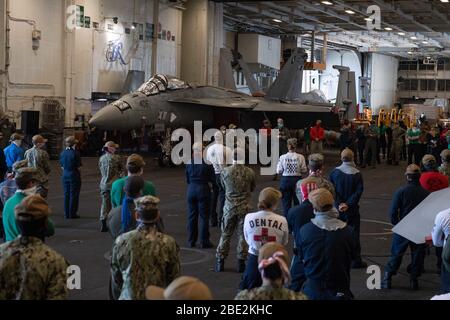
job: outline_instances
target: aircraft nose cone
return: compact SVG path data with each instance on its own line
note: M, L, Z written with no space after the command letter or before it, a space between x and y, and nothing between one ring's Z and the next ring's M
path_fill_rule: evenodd
M120 127L127 123L125 116L118 108L110 104L106 106L97 112L91 119L89 123L92 126L99 128L99 129L110 130L120 129Z

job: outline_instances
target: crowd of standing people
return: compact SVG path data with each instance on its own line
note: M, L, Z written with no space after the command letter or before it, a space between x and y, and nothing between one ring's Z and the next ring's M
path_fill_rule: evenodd
M359 203L364 191L363 173L356 167L375 166L382 158L397 166L402 159L409 162L405 174L407 184L394 194L389 214L392 224L396 225L430 194L448 187L450 158L448 127L438 130L423 126L406 129L397 123L390 128L375 123L354 129L350 123L344 121L341 132L341 162L328 176L324 175L324 149L325 133L320 120L307 133L311 152L307 158L299 152L298 140L291 137L282 119L278 119L280 155L275 175L280 177L279 185L262 189L258 196L257 211L252 206L252 195L256 188L256 175L237 146L233 148L225 146L222 132L216 132L214 143L206 149L202 143L193 144L191 161L185 168L187 212L187 244L193 249L199 240L201 250L216 248L215 273L224 272L233 234L237 236L237 272L242 274L236 299L339 300L355 299L350 288L352 268L363 268L367 266L361 255L360 232L361 219ZM110 232L113 239L111 262L110 299L212 299L212 294L206 285L196 278L181 277L180 248L174 238L166 233L159 208L160 199L152 182L143 180L145 161L139 154L131 154L123 167L117 143L110 141L105 144L98 166L101 177L99 185L101 200L100 220L101 232ZM22 136L15 134L4 152L4 164L7 171L6 180L0 186L3 207L2 219L7 242L0 246L0 299L67 299L67 260L45 244L45 238L54 235L55 227L50 217L51 210L47 202L50 168L48 155L44 149L46 141L42 136L33 136L33 147L26 151L21 146ZM81 185L81 157L76 149L77 139L69 136L59 162L62 172L65 219L79 219L78 207ZM423 273L426 245L418 245L396 234L393 238L391 257L384 271L383 288L390 289L407 248L411 250L412 262L409 268L412 290L419 289L419 277ZM450 293L450 275L447 240L450 233L450 209L439 213L432 233L437 255L437 265L441 272L441 293ZM217 246L210 241L210 228L220 227L221 235ZM292 264L287 249L290 234L294 237ZM266 136L274 133L266 120L263 126ZM406 146L408 158L402 153ZM447 145L443 148L443 138Z

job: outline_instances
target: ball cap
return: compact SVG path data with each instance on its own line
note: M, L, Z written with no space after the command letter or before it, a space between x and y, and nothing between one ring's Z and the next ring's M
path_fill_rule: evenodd
M412 164L410 165L406 168L405 174L407 175L408 174L420 174L421 172L420 167L415 164Z
M260 192L258 201L261 203L264 203L267 207L271 208L275 206L280 200L282 196L281 192L278 190L274 188L270 187L264 189Z
M48 204L45 199L44 199L39 195L31 195L23 199L21 203L15 207L15 216L18 221L32 221L41 219L49 216L51 212L50 208Z
M212 294L209 288L203 282L196 278L187 276L183 276L176 279L164 290L163 288L155 286L149 286L146 290L145 296L147 300L213 300Z
M113 148L118 149L120 146L113 141L109 141L103 146L106 148Z
M311 154L308 159L311 162L316 162L323 163L324 159L324 156L321 154L315 153L317 154Z
M432 165L437 163L436 158L432 155L429 154L425 155L422 159L422 163L424 166L428 165Z
M49 141L46 139L41 135L36 135L32 137L32 143L36 145L37 144L42 143L46 143Z
M443 161L448 162L450 161L450 149L446 149L442 151L440 155L443 160Z
M352 161L354 158L354 154L352 150L348 148L345 148L341 153L341 160Z
M314 190L310 193L309 194L309 200L312 204L314 209L319 212L321 212L329 210L334 204L334 200L333 196L330 191L324 188L320 188L315 190Z
M35 168L27 167L23 167L19 169L18 169L15 176L16 179L22 179L26 181L38 180L38 170Z
M28 167L28 161L26 160L20 160L22 161L18 161L13 164L12 171L16 173L20 170L18 169L20 169Z
M70 137L67 137L65 141L68 146L72 146L76 145L79 141L73 136L68 136Z
M288 260L289 256L287 251L285 247L281 244L276 242L269 242L262 246L259 250L258 258L258 262L261 262L262 260L271 258L276 252L282 252L283 254L283 258L288 265L289 265L289 261Z
M127 165L133 164L137 166L142 168L143 167L147 164L145 162L143 158L143 157L137 154L133 154L129 156L127 160Z
M13 133L15 134L12 134L10 139L11 141L22 140L24 139L24 136L18 133Z
M160 199L156 197L152 196L145 196L135 200L135 210L140 213L140 221L144 223L151 223L155 222L158 217L158 204L160 203Z

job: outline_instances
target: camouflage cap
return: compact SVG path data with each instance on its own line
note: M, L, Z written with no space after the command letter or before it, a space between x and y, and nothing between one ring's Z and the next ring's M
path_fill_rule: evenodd
M10 139L11 141L22 140L24 139L24 136L18 133L13 133L15 134L12 134Z
M142 156L141 156L137 154L133 154L129 156L127 160L127 166L131 164L133 164L137 166L138 167L143 168L146 164Z
M65 141L67 146L71 146L70 147L75 145L79 142L74 136L70 136L68 137L67 137Z
M230 124L229 127L229 129L237 129L237 126L234 124Z
M21 203L15 207L15 216L18 221L29 221L38 220L49 216L51 212L50 208L48 204L45 199L44 199L39 195L31 195L23 199Z
M28 161L26 160L21 160L23 161L18 161L14 163L12 168L13 172L17 173L19 169L25 168L28 167Z
M312 204L314 209L319 212L330 210L331 208L334 204L334 200L333 196L330 191L324 188L320 188L315 190L314 190L310 193L309 194L309 200Z
M348 148L345 148L341 153L341 160L346 161L353 161L354 159L354 154L352 150Z
M160 203L160 199L156 197L152 196L145 196L135 200L135 210L140 213L141 216L140 219L142 222L146 222L150 223L155 221L158 217L158 204Z
M421 172L420 167L415 164L412 164L410 165L406 168L405 175L412 174L420 174Z
M41 143L46 143L49 141L46 139L41 135L36 135L32 137L32 143L35 145Z
M435 157L433 155L427 154L422 159L422 164L425 166L436 165L437 162Z
M35 168L28 167L24 167L19 169L18 169L15 176L15 179L22 180L20 179L27 181L38 180L38 170Z
M450 149L446 149L442 151L440 155L443 162L450 162Z
M146 290L146 299L150 300L213 300L212 294L210 290L207 285L198 279L193 277L187 276L181 276L173 281L165 290L162 288L154 286L149 286Z

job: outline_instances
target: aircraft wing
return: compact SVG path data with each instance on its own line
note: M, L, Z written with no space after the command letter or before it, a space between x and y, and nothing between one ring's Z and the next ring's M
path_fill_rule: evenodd
M251 98L232 97L228 98L183 98L168 100L168 102L172 103L187 104L208 106L212 107L225 108L248 109L253 109L257 105L259 101Z
M322 112L327 113L331 112L331 108L329 107L318 105L311 105L295 103L284 103L276 101L262 100L252 111L269 112Z
M266 99L249 97L248 98L238 97L230 97L228 98L184 98L168 100L168 102L173 103L199 105L222 108L246 109L254 111L263 112L331 112L331 107L320 105L311 105L295 103L284 103L276 101L271 101Z
M425 243L425 238L430 236L434 225L434 221L438 213L450 208L450 187L442 190L431 193L429 196L418 205L393 228L393 232L417 244Z

